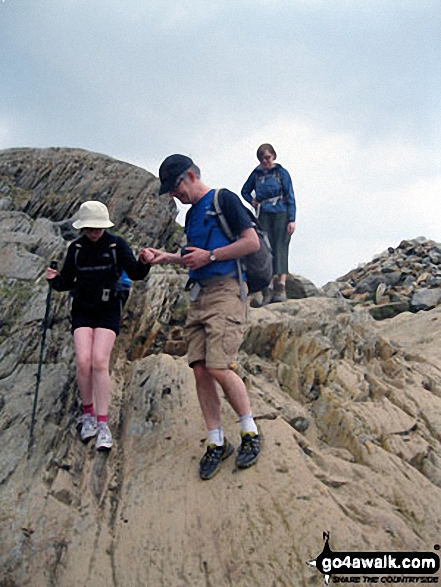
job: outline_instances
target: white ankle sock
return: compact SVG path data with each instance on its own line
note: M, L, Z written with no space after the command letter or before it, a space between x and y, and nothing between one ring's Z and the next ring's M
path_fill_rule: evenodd
M251 432L257 434L258 434L258 430L256 425L252 416L252 415L251 411L249 414L246 414L240 417L240 419L241 431L246 432L244 433Z
M209 444L214 444L217 446L222 446L224 443L224 436L223 427L221 427L208 431L209 437Z

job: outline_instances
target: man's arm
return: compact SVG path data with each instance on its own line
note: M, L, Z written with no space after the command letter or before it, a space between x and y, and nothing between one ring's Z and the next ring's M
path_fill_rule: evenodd
M213 250L216 261L222 261L239 258L247 255L258 250L260 247L259 239L255 229L250 227L243 230L237 240L225 246ZM190 269L195 270L200 268L210 263L210 251L205 250L194 247L185 247L190 252L181 258L182 262Z
M176 264L183 265L183 257L178 253L170 253L163 251L151 248L145 248L141 250L140 255L140 260L147 259L143 262L147 262L151 264Z

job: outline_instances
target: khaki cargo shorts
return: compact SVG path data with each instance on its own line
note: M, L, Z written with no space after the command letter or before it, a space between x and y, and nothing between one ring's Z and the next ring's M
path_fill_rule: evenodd
M240 287L238 281L230 278L223 281L215 282L201 289L195 301L191 302L186 323L184 329L184 334L188 349L188 362L191 367L195 362L203 360L208 368L219 369L228 369L236 361L238 352L242 341L245 329L247 309L247 303L240 301Z

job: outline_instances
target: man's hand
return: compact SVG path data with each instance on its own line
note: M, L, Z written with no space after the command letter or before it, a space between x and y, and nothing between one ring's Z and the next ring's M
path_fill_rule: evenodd
M182 261L180 255L175 253L170 253L152 248L145 248L140 251L140 256L142 263L142 256L147 259L151 259L145 262L152 264L152 265L173 263L182 264Z
M186 247L186 251L189 252L182 257L182 263L190 269L195 270L200 268L210 263L210 258L209 260L210 253L209 251L195 247Z

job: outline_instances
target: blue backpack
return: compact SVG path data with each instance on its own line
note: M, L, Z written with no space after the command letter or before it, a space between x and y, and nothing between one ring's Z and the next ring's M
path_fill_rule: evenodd
M129 296L131 287L132 281L128 276L124 269L122 270L117 282L116 287L117 297L122 301L123 307L125 304ZM116 250L113 249L114 255Z

